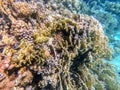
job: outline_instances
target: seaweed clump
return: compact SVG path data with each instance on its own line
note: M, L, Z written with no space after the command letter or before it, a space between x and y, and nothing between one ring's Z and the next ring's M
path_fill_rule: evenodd
M28 14L18 10L16 13L23 17L14 16L13 14L14 20L9 18L12 22L9 34L6 30L1 31L1 37L2 42L0 43L5 43L1 51L1 58L0 65L3 66L1 73L5 74L6 78L10 78L10 82L12 82L11 90L13 89L33 90L31 89L39 90L43 89L52 90L90 90L96 89L97 90L106 90L111 87L111 83L108 82L111 80L115 83L116 77L113 70L111 66L104 62L104 58L111 58L111 53L110 49L108 45L108 40L103 31L102 27L96 19L91 16L80 14L69 14L73 16L68 17L63 15L55 14L58 12L54 12L45 7L42 1L43 7L40 3L33 2L39 4L39 5L34 4L38 10L33 13L33 11ZM12 3L22 3L23 6L27 4L27 2L23 2L17 1ZM8 80L3 78L0 82L1 83ZM116 84L114 84L115 90L119 90ZM42 9L43 10L49 11L47 13L43 13ZM23 10L25 8L20 7L20 10ZM5 36L9 37L6 41ZM10 57L8 58L3 58L3 56ZM3 60L7 63L2 64ZM1 86L2 90L6 87ZM27 14L30 18L26 18ZM34 5L33 4L29 2L30 5ZM13 40L15 42L9 42ZM12 10L14 11L14 7ZM18 22L20 23L13 23Z

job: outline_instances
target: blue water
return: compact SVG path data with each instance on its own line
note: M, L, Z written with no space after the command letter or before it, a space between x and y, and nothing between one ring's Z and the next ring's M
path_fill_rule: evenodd
M94 16L102 25L105 33L108 36L109 40L109 44L112 50L112 60L107 60L108 63L112 64L115 68L117 74L119 78L120 81L120 0L82 0L85 1L87 4L87 9L89 6L90 10L88 10L84 11L84 10L81 12L79 13L83 13Z
M114 66L119 79L120 81L120 27L118 27L117 26L117 24L119 24L120 23L119 18L120 20L120 14L117 14L113 12L109 11L106 12L112 14L111 15L111 22L113 18L114 19L118 20L115 22L114 21L110 23L112 24L110 25L116 25L116 26L112 26L113 27L109 26L112 28L108 28L112 30L110 31L104 30L107 31L105 32L109 39L109 44L111 47L113 52L112 55L112 60L108 61L108 63L112 64ZM117 1L120 1L120 0L108 0L111 1L113 3L117 3L115 4L119 3L120 6L120 3ZM105 24L103 22L100 23ZM112 40L111 38L112 35ZM103 11L105 12L107 11ZM117 30L116 28L116 27L117 27ZM116 1L118 2L115 2Z
M114 66L116 70L117 74L118 72L119 81L120 79L120 50L117 52L115 52L115 50L116 46L119 50L120 48L120 32L116 33L116 35L114 37L115 41L111 43L112 42L109 42L111 47L113 50L113 57L111 61L107 61ZM118 46L114 44L116 44L117 42Z

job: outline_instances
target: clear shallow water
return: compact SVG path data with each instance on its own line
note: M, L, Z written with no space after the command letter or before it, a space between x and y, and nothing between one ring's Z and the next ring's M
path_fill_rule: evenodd
M118 56L116 57L110 61L109 62L109 63L114 65L116 69L117 72L120 72L120 62L119 64L120 60L120 56Z
M119 76L117 76L119 84L120 82L120 56L118 56L114 58L110 61L106 61L111 64L115 67L116 74Z
M118 30L116 30L116 32L113 36L114 40L112 41L110 40L109 43L110 47L113 49L112 56L112 60L108 61L108 63L112 64L115 68L116 72L118 76L119 81L120 83L120 31ZM110 38L108 34L108 36L109 40ZM112 34L111 33L111 35L112 35Z
M111 64L115 67L116 73L118 75L119 79L120 82L120 0L92 0L94 1L90 0L82 0L85 1L87 4L87 6L84 5L84 7L87 9L85 9L81 12L79 13L84 13L95 17L102 25L105 33L108 37L109 41L109 44L113 52L112 53L112 60L106 60L107 62Z
M120 28L118 25L118 29L111 29L114 30L115 33L112 34L112 33L109 35L107 35L110 40L109 43L112 49L113 49L112 60L108 61L108 63L112 64L115 68L116 72L118 76L119 81L120 83ZM117 22L116 23L114 22L112 23L116 24L118 21L120 24L119 18L120 20L120 14L110 13L117 16L116 20L117 18ZM120 0L108 0L112 2L113 2L117 1L116 5L118 2L120 6ZM110 38L110 35L113 35L113 39L114 37L113 42ZM106 34L108 33L110 32L106 32ZM110 12L110 11L109 10L109 12ZM111 32L112 32L112 31L111 30Z
M120 81L120 54L119 54L120 52L118 51L118 53L117 52L115 52L115 47L116 47L116 45L114 45L116 43L120 45L120 32L118 32L114 37L115 38L115 42L112 42L113 44L110 43L111 48L113 49L113 57L111 61L108 61L108 63L112 64L115 67L116 73L117 73ZM117 46L120 47L120 46ZM118 49L119 49L119 48Z
M97 5L92 8L94 11L91 11L95 13L88 13L86 14L93 15L102 25L104 30L106 35L107 35L109 40L109 44L112 49L113 53L112 51L112 60L107 60L108 63L112 64L115 68L116 72L119 77L119 81L120 79L120 23L119 25L120 21L120 0L104 0L106 1L100 0L101 1L96 0ZM97 9L93 9L94 7ZM90 3L89 6L91 5Z
M120 32L118 32L114 37L117 42L117 40L120 41Z

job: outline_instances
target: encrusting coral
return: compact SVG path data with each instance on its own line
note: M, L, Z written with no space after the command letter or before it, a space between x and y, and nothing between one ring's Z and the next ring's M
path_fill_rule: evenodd
M1 43L0 41L1 46L0 51L1 56L0 57L0 66L1 64L0 73L0 89L11 90L94 90L92 89L99 90L106 90L112 87L110 81L116 83L112 85L116 90L118 89L116 82L116 77L113 70L111 66L103 61L104 58L111 58L111 52L109 46L107 45L108 41L107 37L104 34L102 27L96 19L91 16L86 15L82 14L78 15L79 14L66 14L71 16L60 15L57 11L53 11L45 6L44 2L40 2L34 1L34 3L31 1L28 2L30 3L18 1L16 0L15 2L11 2L12 5L11 11L10 15L14 18L8 18L12 22L10 29L3 29L0 31ZM12 85L4 87L3 82L8 82ZM34 11L34 9L30 9L34 4L38 11ZM11 13L15 11L16 14ZM28 8L27 10L23 8ZM9 4L10 2L6 2Z

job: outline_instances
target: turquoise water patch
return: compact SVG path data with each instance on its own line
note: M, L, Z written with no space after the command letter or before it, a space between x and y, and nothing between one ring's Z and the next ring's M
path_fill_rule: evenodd
M119 41L120 43L120 32L118 32L114 37L114 39Z
M118 80L120 83L120 56L118 56L114 58L110 61L107 61L115 67L116 74L117 73Z
M120 72L120 56L118 56L116 57L110 61L109 62L109 63L114 65L117 72Z

